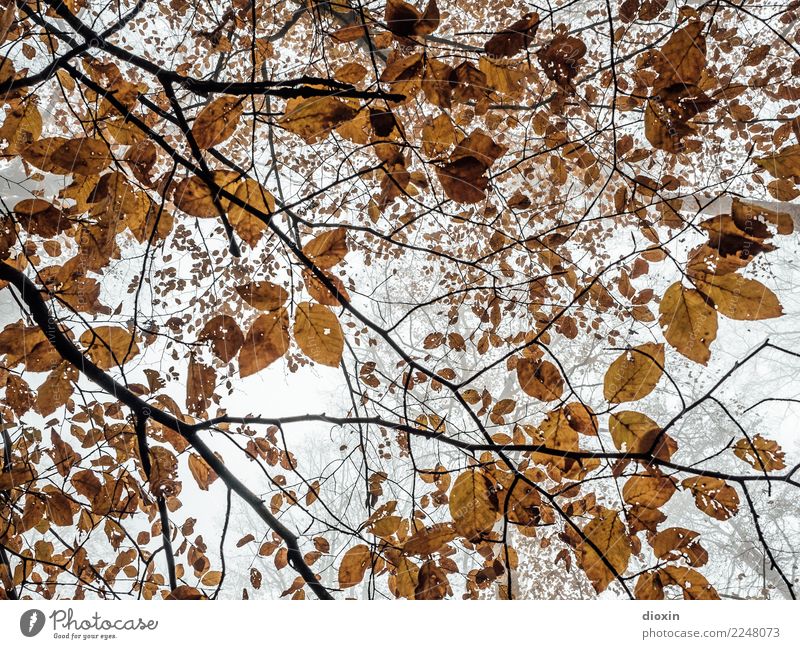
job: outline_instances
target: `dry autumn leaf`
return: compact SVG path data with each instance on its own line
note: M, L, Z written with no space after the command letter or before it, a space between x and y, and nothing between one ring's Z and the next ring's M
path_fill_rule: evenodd
M356 545L348 550L344 555L339 565L339 570L338 579L340 588L349 588L358 585L363 579L367 569L371 566L372 560L372 554L368 546L364 545Z
M88 176L100 173L112 163L112 158L109 147L103 140L90 138L82 138L70 139L59 137L41 138L20 151L23 159L42 170L47 172Z
M647 343L632 348L622 354L609 366L604 378L604 396L610 403L620 403L638 400L651 393L661 378L665 362L664 349L663 343Z
M336 315L327 307L309 302L302 302L297 307L295 318L294 331L295 340L303 353L311 359L321 364L337 368L341 360L344 346L344 335Z
M347 254L348 250L346 238L346 231L343 227L334 229L327 230L314 238L303 246L303 252L317 267L325 269L329 268L341 262Z
M287 310L281 309L261 315L254 320L245 336L244 341L239 352L239 373L242 378L260 371L285 354L289 347L289 320Z
M333 129L355 117L358 110L341 100L334 97L317 97L315 98L290 100L287 104L284 116L279 121L280 126L298 135L310 144L326 137Z
M717 313L706 301L700 292L694 289L687 289L678 282L670 286L665 293L659 306L660 317L659 322L663 329L667 342L685 356L703 365L707 364L710 357L710 345L717 337Z
M139 354L140 350L134 336L127 330L119 327L105 326L98 326L84 332L79 339L86 350L89 357L99 368L105 370L122 365Z
M563 379L557 367L548 361L538 361L524 357L517 362L517 375L520 386L526 394L542 401L551 401L558 400L563 393Z
M285 304L288 299L288 292L282 287L267 280L248 282L234 287L239 296L246 302L257 309L263 311L275 311L281 308Z
M632 553L630 543L624 525L620 519L618 512L601 507L599 512L583 529L584 536L594 544L595 548L585 541L581 542L576 551L579 565L584 571L598 593L602 593L616 577L623 574L627 568Z
M456 530L466 538L472 540L477 540L484 534L490 531L499 517L498 502L493 486L487 477L478 471L468 470L459 475L456 479L450 492L449 507Z
M212 101L199 112L192 126L191 132L199 148L203 150L212 148L228 139L235 131L244 108L242 98L230 96L223 96Z
M784 460L785 455L780 446L775 441L766 439L758 433L751 439L744 438L739 440L734 444L733 449L735 455L752 466L756 470L769 472L782 469L786 467Z
M757 280L747 279L735 273L720 275L699 275L693 279L698 290L711 299L721 314L736 320L758 320L779 317L784 313L779 301L773 292Z
M735 489L725 483L722 479L702 476L693 478L687 478L681 483L683 487L690 490L694 496L696 507L717 520L726 520L737 514L739 506L739 498Z

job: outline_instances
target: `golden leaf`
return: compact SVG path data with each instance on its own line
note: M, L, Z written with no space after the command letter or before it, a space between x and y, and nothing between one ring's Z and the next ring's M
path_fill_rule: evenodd
M459 534L470 540L477 540L485 533L491 530L500 516L497 497L492 484L484 474L476 470L470 469L460 474L454 483L450 494L449 505L450 513L453 519L455 527Z
M344 555L339 566L338 577L340 588L348 588L359 584L363 579L367 569L371 564L372 559L371 552L368 546L362 544L351 547Z
M243 110L243 99L236 97L224 96L216 99L203 108L197 116L192 126L191 132L199 148L203 150L213 147L229 138L235 131Z
M756 470L769 472L782 469L786 467L784 460L784 453L779 445L773 440L769 440L758 434L753 437L752 442L745 438L741 439L734 444L733 449L735 455L752 466Z
M327 307L309 302L302 302L297 307L294 329L295 338L300 348L307 357L321 364L333 367L337 367L341 361L344 345L343 331L335 314Z
M101 325L85 331L80 338L81 344L86 348L88 357L102 370L106 370L122 365L137 355L140 351L134 336L126 329L120 327Z
M529 358L523 358L518 361L517 368L517 375L520 386L526 394L542 401L554 401L559 399L563 393L564 383L558 368L548 361L539 361Z
M91 138L81 138L71 139L60 137L50 137L41 139L20 150L20 154L24 160L44 171L59 174L74 174L86 176L98 174L111 164L112 158L108 145L102 140Z
M287 310L281 309L260 315L252 324L244 339L244 342L239 353L239 369L241 377L246 377L261 370L282 356L289 349L289 322Z
M719 312L726 316L735 320L758 320L778 317L783 314L783 309L777 297L773 292L757 280L744 278L734 273L719 275L699 274L693 279L697 288L714 302Z
M629 538L626 532L624 523L620 519L617 512L599 506L599 513L583 529L584 534L597 548L601 554L615 570L610 570L599 554L586 542L581 543L577 549L577 556L579 564L591 581L597 593L603 592L616 576L623 574L627 568L632 552Z
M689 489L694 495L697 508L717 520L726 520L738 513L739 503L739 498L736 490L721 479L703 476L686 479L681 483L682 487Z
M659 306L660 317L659 322L663 328L666 340L682 354L694 361L706 365L710 357L710 345L717 336L717 313L705 300L699 291L683 287L680 282L676 282L667 289Z
M622 353L609 367L604 378L604 396L610 403L619 403L638 400L651 393L661 378L665 361L664 350L664 345L660 343L645 343Z

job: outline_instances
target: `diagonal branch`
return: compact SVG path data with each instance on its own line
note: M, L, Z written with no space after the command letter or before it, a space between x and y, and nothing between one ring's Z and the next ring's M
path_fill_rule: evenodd
M147 403L89 360L60 329L35 284L21 272L4 262L0 262L0 278L15 287L30 310L30 315L62 358L77 368L90 380L131 409L136 417L148 417L181 435L219 476L223 483L247 503L270 528L283 539L287 546L289 565L300 574L319 599L333 599L332 595L320 582L317 576L305 562L299 548L297 536L278 520L269 510L258 495L241 482L196 434L191 426L170 414Z

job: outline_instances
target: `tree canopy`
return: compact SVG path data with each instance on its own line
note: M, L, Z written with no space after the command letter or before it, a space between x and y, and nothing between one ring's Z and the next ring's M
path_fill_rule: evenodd
M368 0L137 0L1 0L0 5L0 395L0 598L489 598L609 596L639 598L796 597L800 444L797 437L800 302L794 296L800 187L800 4L647 0L516 2Z

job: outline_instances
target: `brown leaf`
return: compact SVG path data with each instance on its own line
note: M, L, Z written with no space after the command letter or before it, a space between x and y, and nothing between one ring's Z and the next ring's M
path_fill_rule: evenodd
M334 307L340 306L340 301L331 290L324 285L320 279L319 279L308 270L303 271L303 278L307 289L311 297L321 304ZM342 281L337 277L329 273L324 273L328 280L335 288L338 295L344 299L349 301L350 297Z
M655 89L664 88L678 83L687 84L696 84L700 81L706 62L706 45L703 33L704 23L696 20L690 22L683 28L674 32L654 58L652 65L658 76L654 84Z
M0 333L0 354L6 354L6 366L11 368L23 362L26 370L34 372L50 371L64 361L42 331L38 326L26 326L20 321L6 325Z
M215 197L223 211L228 209L229 200L223 197L219 191L210 189L207 183L195 175L182 180L175 185L172 196L172 200L179 209L189 215L203 218L220 217L220 212L215 204ZM237 188L238 173L227 171L213 171L212 176L213 182L221 189L234 194Z
M62 210L53 206L50 202L37 198L21 200L14 205L14 212L18 218L22 227L27 233L44 237L52 237L72 226L72 222Z
M706 365L710 357L710 345L717 336L717 313L705 300L698 290L684 288L679 282L675 282L667 289L659 306L660 317L659 322L663 328L666 340L682 354L694 361Z
M225 363L230 362L236 355L244 342L244 335L232 316L221 314L210 319L202 329L198 337L199 341L210 341L212 352Z
M790 180L800 184L800 144L787 146L777 153L767 156L752 159L755 163L776 178Z
M579 564L589 578L598 593L603 592L611 582L615 579L615 575L622 575L627 568L632 552L630 542L623 523L619 517L618 512L600 507L599 512L583 529L584 535L595 544L601 556L587 543L581 543L576 550ZM601 554L615 570L611 571L602 560Z
M81 138L71 139L60 137L48 137L39 140L22 149L20 153L24 160L44 171L59 174L75 174L87 176L98 174L111 164L112 158L108 145L102 140L91 138Z
M609 417L609 426L612 438L616 448L621 451L632 453L644 453L649 451L658 437L661 430L657 423L642 413L631 411L617 411Z
M686 600L717 600L719 597L716 591L708 582L705 577L695 570L685 567L671 565L660 569L658 572L660 581L664 586L673 585L680 587Z
M426 555L430 555L438 551L446 544L453 540L456 536L456 531L454 525L450 523L440 523L420 529L416 532L407 540L403 546L403 551L410 554L414 554L422 556Z
M197 589L190 586L182 585L171 591L166 597L167 600L201 600L207 598Z
M685 488L689 489L694 494L696 507L713 518L724 521L738 513L739 503L739 498L736 490L721 479L702 476L686 479L680 484Z
M413 6L401 0L388 0L385 7L384 20L389 31L398 36L405 38L416 36L422 36L430 34L438 27L440 16L435 0L430 0L423 15Z
M230 96L224 96L216 99L203 108L197 116L192 126L191 132L199 148L203 150L211 148L225 141L235 132L244 107L242 98Z
M274 311L280 309L286 302L288 298L288 292L282 287L266 280L249 282L236 286L235 289L242 299L255 308L264 311Z
M72 467L81 462L81 455L75 451L69 443L64 441L56 431L52 429L51 434L51 448L46 450L52 461L55 468L62 477L67 477Z
M440 600L445 598L451 590L448 582L446 573L432 561L428 561L421 566L418 575L418 581L415 591L415 600Z
M73 520L76 513L71 500L59 490L55 488L46 489L46 505L47 515L52 524L58 526L65 527L73 525Z
M252 247L258 243L268 226L264 220L253 214L244 207L241 207L232 201L228 210L229 220L236 233ZM247 178L237 186L234 193L235 197L243 202L250 208L268 216L275 210L274 196L257 181Z
M196 360L193 355L189 362L187 383L186 402L187 409L190 414L200 417L206 417L208 408L211 404L211 399L216 387L216 371L212 368Z
M562 86L571 86L572 81L577 74L579 63L586 53L587 49L585 43L579 38L565 34L559 34L550 43L537 52L537 58L547 77Z
M582 434L589 436L598 436L598 423L597 418L592 409L582 403L572 402L564 406L563 411L570 427Z
M87 469L77 472L71 479L71 483L77 492L88 500L91 505L93 513L100 515L107 514L111 508L111 495L106 487L93 471Z
M775 441L766 439L759 434L752 437L752 442L746 438L740 439L734 444L733 449L735 455L752 466L755 470L768 472L783 469L787 466L784 461L784 453L779 445Z
M335 314L327 307L309 302L301 302L297 307L294 329L295 338L298 345L305 355L311 359L321 364L333 367L337 367L341 361L344 345L343 331Z
M610 366L604 377L604 396L610 403L620 403L638 400L651 393L661 378L665 361L663 343L645 343L622 353Z
M485 176L486 167L476 157L466 156L436 168L437 176L446 194L450 199L460 203L470 204L479 202L485 198L485 191L488 186L488 180Z
M657 571L653 572L644 572L637 580L634 592L635 599L644 600L664 600L664 590Z
M0 492L7 491L24 485L35 480L36 476L35 470L30 465L14 464L9 469L0 473Z
M497 57L511 57L523 50L528 48L534 37L539 24L539 14L535 12L526 14L507 28L502 30L494 35L485 43L484 48L487 54Z
M81 344L86 348L86 352L89 357L100 369L105 370L120 366L129 361L139 353L139 348L133 335L126 329L120 327L101 325L85 331L80 338Z
M210 587L214 587L218 586L221 582L223 576L221 571L209 571L201 578L201 583L205 586Z
M704 565L708 560L708 553L697 540L699 533L687 529L675 527L666 529L655 535L650 541L654 553L657 558L667 561L673 561L683 558L689 565L697 567Z
M263 369L282 356L289 349L289 323L288 312L282 308L278 310L260 315L253 323L245 336L243 344L239 353L239 368L241 377L246 377Z
M318 268L325 269L329 268L341 262L348 252L345 227L327 230L319 235L303 246L303 252Z
M542 401L554 401L559 399L563 393L564 384L563 379L557 367L548 361L539 361L529 358L523 358L518 361L517 368L517 375L520 386L526 394Z
M470 469L460 474L453 484L449 500L449 508L456 530L468 540L477 540L484 534L492 529L499 516L497 496L492 484L484 474L478 471Z
M280 126L298 135L309 144L313 143L325 137L335 128L341 124L354 118L357 114L357 110L343 101L330 96L301 99L294 99L287 102L284 115L278 122Z
M735 320L758 320L778 317L783 314L783 309L777 297L773 292L757 280L747 279L735 273L719 275L700 274L693 278L696 288L712 300L720 313Z
M372 560L371 552L368 546L362 544L351 547L344 555L339 566L338 577L340 588L348 588L359 584L363 579L367 569L370 567Z
M644 474L638 474L630 477L624 485L622 494L625 501L630 504L655 509L660 507L670 500L676 491L675 482L670 478L666 477L655 471Z
M205 460L195 453L190 453L188 461L189 468L192 475L200 488L201 489L207 491L209 487L218 477L215 471L207 464Z

